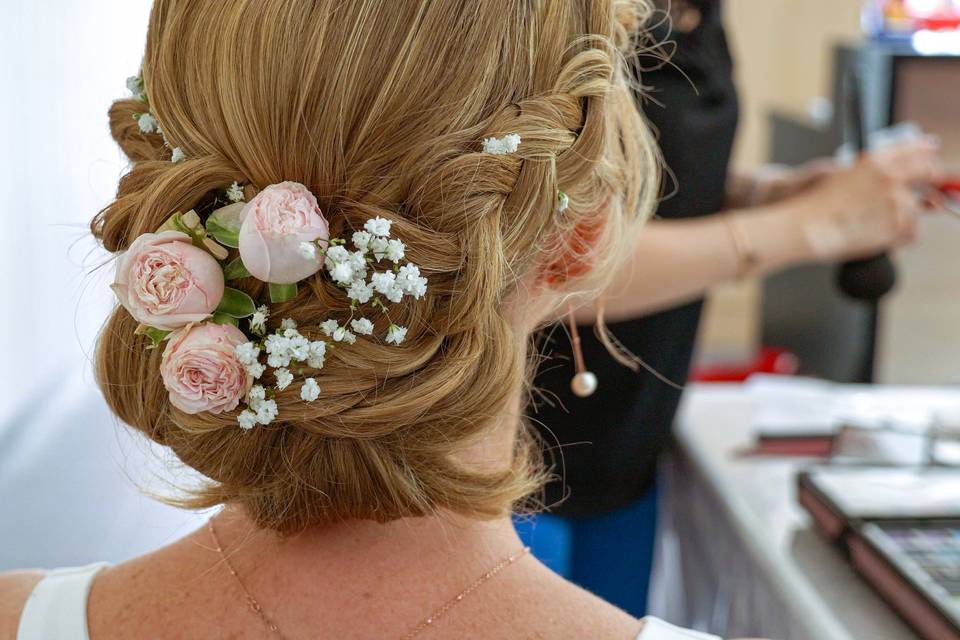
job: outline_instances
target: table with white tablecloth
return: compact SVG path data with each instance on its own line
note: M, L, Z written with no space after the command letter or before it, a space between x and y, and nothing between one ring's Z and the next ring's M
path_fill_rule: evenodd
M819 535L795 498L795 476L809 459L748 455L754 443L755 401L745 385L701 384L688 388L676 425L677 451L664 463L661 475L663 494L657 546L657 559L651 586L650 612L673 622L730 637L763 637L778 640L917 640L912 632L853 570L842 552Z

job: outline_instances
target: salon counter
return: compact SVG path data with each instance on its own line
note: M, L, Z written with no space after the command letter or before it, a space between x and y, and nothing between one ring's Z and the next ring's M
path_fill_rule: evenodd
M663 494L656 563L651 587L650 612L682 625L710 631L729 638L762 637L777 640L914 640L918 638L853 571L842 552L820 537L795 499L795 473L808 461L800 458L760 457L744 454L753 445L753 400L743 385L693 384L687 392L676 425L677 450L661 469Z

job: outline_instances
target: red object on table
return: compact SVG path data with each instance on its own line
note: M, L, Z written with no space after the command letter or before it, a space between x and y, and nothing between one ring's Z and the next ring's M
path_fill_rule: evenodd
M799 369L799 360L796 355L784 349L773 347L763 347L752 361L733 363L723 363L707 366L695 367L691 373L690 380L698 382L743 382L751 375L755 373L764 373L786 375L795 375Z

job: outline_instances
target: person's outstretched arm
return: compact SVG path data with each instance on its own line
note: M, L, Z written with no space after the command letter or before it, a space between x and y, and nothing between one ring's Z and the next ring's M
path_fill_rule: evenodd
M943 177L936 141L926 139L892 147L860 159L854 166L830 171L795 195L778 200L753 207L734 209L706 218L679 220L652 220L637 237L632 260L625 266L605 296L606 317L610 322L631 318L697 298L712 286L746 275L758 275L803 262L843 260L870 255L903 245L913 239L918 215L926 204L922 194ZM592 307L578 310L577 319L589 323L596 317Z

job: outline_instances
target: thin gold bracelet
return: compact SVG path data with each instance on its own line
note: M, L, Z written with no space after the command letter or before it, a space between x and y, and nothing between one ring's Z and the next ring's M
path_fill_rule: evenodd
M753 274L759 262L759 258L750 241L749 237L739 223L739 216L732 214L725 214L722 216L725 224L729 231L737 257L737 268L736 279L741 280L748 277Z

